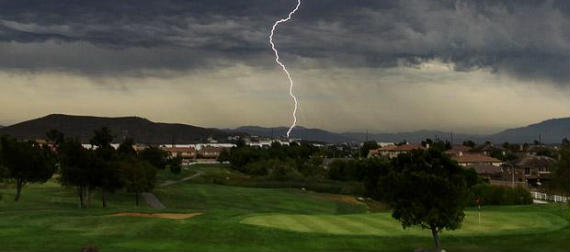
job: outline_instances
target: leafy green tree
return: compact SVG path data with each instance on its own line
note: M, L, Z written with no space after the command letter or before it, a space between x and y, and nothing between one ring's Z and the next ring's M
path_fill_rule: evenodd
M367 141L365 142L364 142L360 149L360 156L364 158L366 158L368 155L370 150L378 149L378 145L376 141Z
M467 168L465 169L464 169L466 185L467 185L467 188L470 188L474 186L480 182L480 180L479 176L474 168Z
M182 157L178 156L176 156L168 159L168 166L171 173L176 174L180 174L182 170Z
M553 179L554 177L554 183L557 188L568 195L570 195L570 144L563 144L559 152L559 158L556 164Z
M145 192L151 191L155 187L156 181L156 169L152 165L145 161L134 161L123 161L119 163L119 165L124 175L125 182L125 186L128 192L134 193L135 197L135 201L137 206L139 205L139 197L140 193Z
M231 150L225 149L220 153L220 154L217 159L217 161L222 162L229 162L231 157Z
M379 189L379 181L388 174L391 168L391 163L387 160L383 158L374 158L363 161L363 169L365 173L363 179L365 190L366 195L374 199L383 201L384 199L383 191Z
M63 185L76 187L79 198L80 207L83 208L88 206L85 201L90 197L90 190L94 188L97 184L96 164L96 159L93 151L84 149L78 139L72 138L68 138L62 143L58 149L60 164L60 173L59 182Z
M93 136L90 140L90 144L100 147L106 147L110 146L114 138L110 129L106 127L102 127L102 128L95 130Z
M101 198L103 207L107 206L106 198L105 196L107 192L112 193L119 189L123 186L123 179L121 179L121 173L119 169L119 165L116 164L117 160L117 155L115 150L111 145L114 138L111 132L108 128L104 127L94 131L94 135L89 142L97 147L94 152L95 156L93 157L92 164L96 172L92 179L95 180L95 186L99 187L101 191Z
M386 177L382 179L381 183L384 188L384 196L393 209L392 217L399 220L404 228L415 226L431 230L437 251L441 251L441 246L439 234L443 229L453 230L459 228L464 218L465 199L467 195L467 188L463 169L454 161L439 150L415 150L410 153L400 155L393 161L393 168Z
M16 182L16 192L15 201L19 201L23 186L28 183L44 183L50 178L51 178L56 169L54 156L50 149L46 146L43 147L33 142L21 142L9 137L2 137L2 161L3 165L7 170L8 178Z
M469 147L474 148L476 145L477 144L473 141L471 140L467 140L463 142L463 145Z
M142 151L141 152L139 158L145 161L146 161L153 166L158 169L164 170L166 167L168 163L168 159L169 153L157 147L151 146L146 148Z
M59 146L64 140L64 134L61 132L55 129L53 129L46 132L46 136L48 140L50 143L56 145L54 146Z
M126 138L119 146L117 149L117 153L121 158L128 157L132 158L136 158L137 154L136 150L133 148L134 142L135 144L134 139L130 138Z

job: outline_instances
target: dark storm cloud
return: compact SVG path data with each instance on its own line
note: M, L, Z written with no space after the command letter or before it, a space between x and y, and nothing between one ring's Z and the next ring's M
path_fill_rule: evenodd
M454 1L450 0L431 1L323 0L304 0L302 8L292 23L280 27L277 39L285 58L290 62L303 59L311 59L311 67L393 67L403 65L413 66L431 59L454 63L457 71L470 71L483 68L525 79L547 80L560 84L569 82L570 55L570 0L541 1L517 0ZM60 70L101 75L130 73L145 70L183 70L218 67L238 63L265 67L272 59L267 44L267 33L273 21L283 16L295 4L294 0L267 1L263 0L240 1L236 0L157 1L145 0L120 1L0 1L0 56L3 60L0 66L5 69L34 70Z

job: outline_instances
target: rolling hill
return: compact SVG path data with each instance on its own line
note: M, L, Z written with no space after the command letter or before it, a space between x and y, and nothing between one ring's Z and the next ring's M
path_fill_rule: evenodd
M511 143L532 142L541 138L542 143L560 143L563 138L570 138L570 118L561 118L557 119L551 119L538 123L529 125L525 127L516 128L504 130L504 131L488 136L489 139L494 142L513 142Z
M53 114L44 117L23 122L9 126L0 129L0 134L8 134L19 138L30 139L34 139L45 138L45 134L48 130L53 129L59 130L69 137L79 137L83 143L88 142L94 130L106 126L116 135L116 141L128 136L133 138L139 143L154 144L173 143L192 143L204 140L210 137L217 138L222 138L228 135L224 132L217 129L203 128L190 125L180 124L156 123L140 117L121 117L115 118L84 116L77 116L57 114Z

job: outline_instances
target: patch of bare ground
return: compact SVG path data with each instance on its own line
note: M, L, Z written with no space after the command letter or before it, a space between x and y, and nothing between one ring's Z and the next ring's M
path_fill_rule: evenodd
M204 213L190 213L186 214L172 213L146 213L128 212L124 212L122 213L118 213L110 215L111 216L121 216L126 217L124 216L133 217L147 217L154 218L173 219L186 219L191 218L202 214Z

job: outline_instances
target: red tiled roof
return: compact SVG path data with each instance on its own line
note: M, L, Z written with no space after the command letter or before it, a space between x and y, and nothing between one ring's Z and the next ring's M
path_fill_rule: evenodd
M417 149L423 149L423 147L418 145L406 144L404 145L397 146L395 145L391 145L379 148L378 151L395 151L393 152L400 151L411 151Z
M468 152L473 149L472 148L468 146L458 145L454 145L452 148L452 149L446 151L446 153L453 153L464 152Z
M164 150L171 152L176 152L174 153L183 152L196 152L196 149L193 147L165 147Z
M501 174L501 168L499 167L488 164L480 164L476 165L470 165L469 168L474 168L478 174L495 175Z

